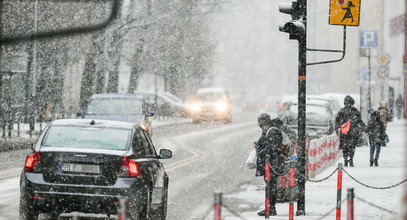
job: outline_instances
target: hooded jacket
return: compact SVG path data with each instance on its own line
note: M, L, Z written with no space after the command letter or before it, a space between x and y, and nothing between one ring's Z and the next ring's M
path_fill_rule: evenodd
M351 145L353 145L350 147L355 147L356 143L357 143L360 136L361 129L365 127L365 123L362 120L360 112L353 106L355 102L351 96L346 96L344 100L344 105L346 106L342 108L338 113L335 120L335 130L338 135L339 135L340 139L340 149L341 149L345 148L344 143L346 143L350 140L354 140ZM341 125L347 122L349 119L350 121L350 129L348 133L343 135L340 131L340 125Z
M344 105L346 106L342 108L338 113L335 120L335 126L337 133L341 136L359 136L360 128L365 126L364 122L362 121L360 112L353 106L355 102L351 96L346 96L344 100ZM341 125L347 122L349 119L351 124L349 133L347 135L341 134L339 130L340 126Z
M370 144L372 145L376 144L385 145L385 138L386 134L385 131L385 127L380 119L380 114L378 111L374 111L371 116L371 118L368 125L368 132Z
M282 172L284 160L284 156L277 150L282 146L283 137L281 132L278 128L278 121L275 119L273 119L267 123L262 130L262 134L257 143L256 153L258 158L257 161L256 176L263 176L264 174L266 156L269 155L270 157L270 161L272 168L278 172Z

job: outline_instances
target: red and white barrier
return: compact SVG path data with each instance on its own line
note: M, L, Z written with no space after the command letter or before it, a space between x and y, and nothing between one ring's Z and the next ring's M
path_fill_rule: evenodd
M321 173L326 169L336 164L336 162L340 157L342 152L339 148L339 140L337 135L333 134L334 135L324 136L318 139L311 140L309 145L308 154L308 166L307 164L308 172L308 177L313 178L317 175Z

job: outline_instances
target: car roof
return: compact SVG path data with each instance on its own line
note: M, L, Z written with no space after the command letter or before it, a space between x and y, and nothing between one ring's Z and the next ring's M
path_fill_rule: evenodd
M91 99L104 98L127 98L142 99L143 97L139 95L141 94L124 93L104 93L100 94L96 94L91 97Z
M203 93L226 93L226 90L222 88L202 88L198 89L196 93L198 94Z
M107 120L91 119L57 119L59 120L55 120L50 123L51 126L72 126L91 127L93 126L98 127L102 127L120 129L131 129L134 127L139 127L139 123L134 123L118 121ZM96 125L91 125L92 120L93 122L94 120L95 124Z

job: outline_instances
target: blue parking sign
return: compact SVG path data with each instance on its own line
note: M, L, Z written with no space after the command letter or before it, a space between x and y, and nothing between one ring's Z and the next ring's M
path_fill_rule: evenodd
M378 44L378 34L376 30L361 30L360 33L360 48L377 48Z

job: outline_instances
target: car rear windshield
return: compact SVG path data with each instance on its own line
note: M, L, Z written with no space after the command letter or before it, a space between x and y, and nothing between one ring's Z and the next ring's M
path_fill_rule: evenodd
M142 115L143 113L142 108L142 104L141 100L136 99L116 98L98 98L96 99L92 99L87 108L86 114L91 115Z
M225 95L224 93L214 92L209 92L205 93L198 93L197 95L200 100L205 101L217 101L225 99Z
M42 146L49 147L60 147L79 148L96 149L119 150L126 150L129 143L130 138L131 134L131 130L125 129L104 128L96 127L63 126L51 126L48 130L44 139L42 142Z

